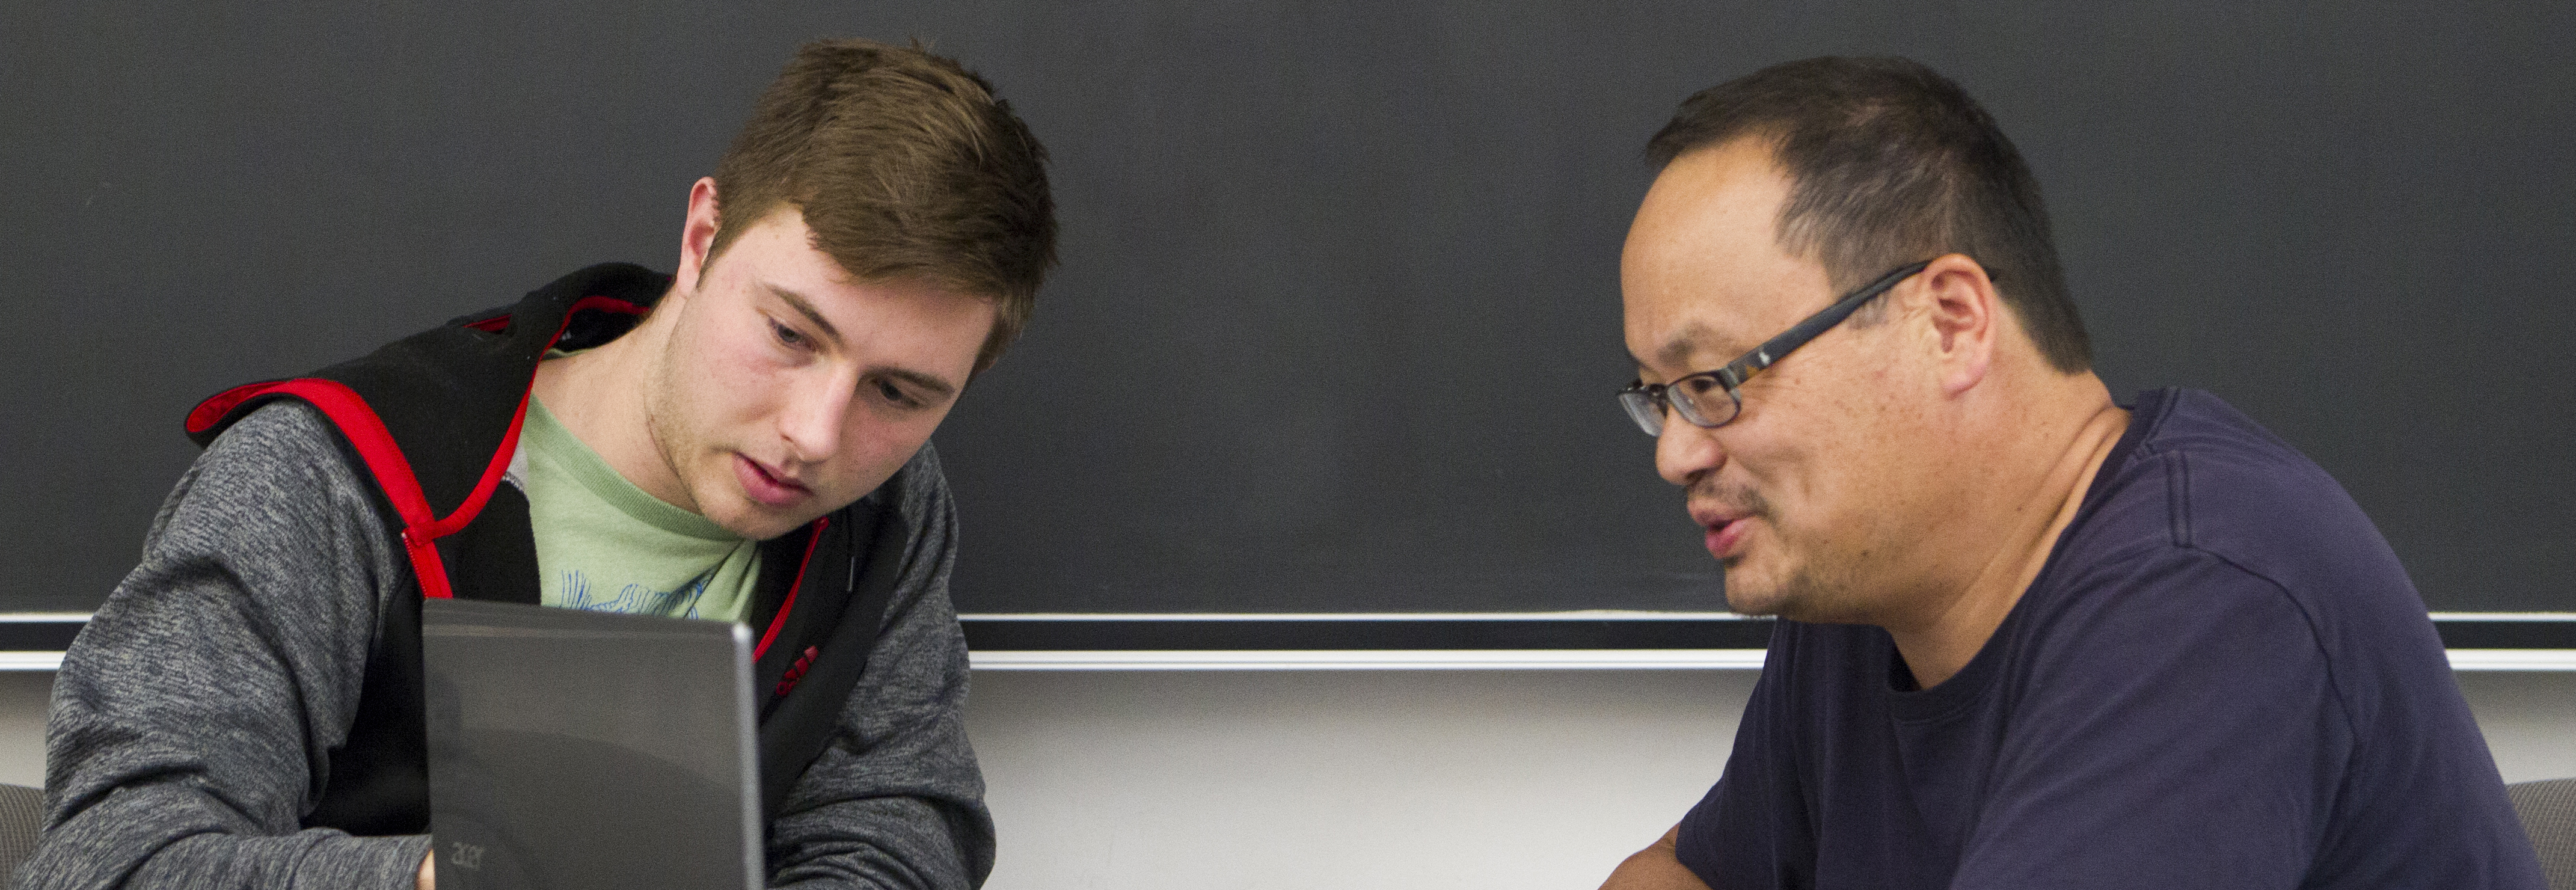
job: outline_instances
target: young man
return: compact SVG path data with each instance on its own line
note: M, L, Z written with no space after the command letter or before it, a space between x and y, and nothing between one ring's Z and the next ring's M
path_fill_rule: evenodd
M1911 61L1825 58L1780 65L1693 96L1649 146L1662 171L1639 210L1622 258L1626 340L1642 378L1621 399L1657 442L1658 471L1685 491L1735 611L1782 618L1720 782L1661 840L1619 866L1607 888L2535 888L2543 880L2419 599L2391 550L2332 478L2209 393L2146 391L2124 409L2089 370L2089 346L2059 271L2035 182L1991 118L1952 83Z
M710 178L692 186L675 276L617 264L576 271L505 310L467 317L306 378L240 386L200 405L187 424L206 450L155 518L142 564L120 585L65 657L49 729L49 830L21 874L25 887L429 887L418 606L423 597L452 596L746 622L758 640L759 740L772 881L803 886L958 888L978 885L992 866L993 832L959 714L967 686L964 645L945 591L955 524L929 436L967 385L1019 332L1053 254L1054 226L1041 146L980 77L919 49L843 40L801 48Z

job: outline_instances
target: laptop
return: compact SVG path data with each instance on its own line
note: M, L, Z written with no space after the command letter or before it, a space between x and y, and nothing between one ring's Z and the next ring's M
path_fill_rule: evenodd
M432 831L440 890L576 890L643 887L760 888L763 883L749 632L739 624L436 598L423 603L423 659Z

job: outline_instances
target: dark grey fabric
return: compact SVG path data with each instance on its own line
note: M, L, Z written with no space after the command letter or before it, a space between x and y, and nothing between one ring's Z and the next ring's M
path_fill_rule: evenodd
M56 683L48 729L49 827L20 879L24 888L407 890L428 848L428 837L354 837L332 829L298 829L331 777L331 753L351 725L378 615L392 597L419 596L402 555L389 544L360 475L345 459L320 413L298 401L260 409L224 434L184 476L147 534L144 558L69 648ZM903 555L907 573L889 603L884 630L842 715L838 736L791 789L768 834L773 886L959 890L979 884L993 863L993 837L979 770L963 731L967 652L946 593L955 525L935 456L927 446L889 483L912 530Z
M2539 856L2551 890L2576 890L2576 778L2517 783L2507 787L2508 794Z
M40 789L11 785L0 785L0 884L6 884L9 876L31 853L36 843L43 823L43 795Z

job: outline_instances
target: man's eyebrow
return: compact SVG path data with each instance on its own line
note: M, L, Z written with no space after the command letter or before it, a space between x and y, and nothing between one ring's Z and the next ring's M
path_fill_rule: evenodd
M897 367L880 367L870 369L870 374L902 380L927 391L939 398L944 399L956 393L956 386L939 377L909 369Z
M904 381L943 399L957 392L957 386L938 376L911 369L898 367L878 367L869 369L870 374ZM813 306L803 295L775 285L763 286L820 329L821 334L836 346L843 345L839 333Z
M1694 321L1687 325L1658 349L1655 355L1656 360L1667 366L1679 366L1688 361L1694 352L1705 346L1714 345L1721 347L1729 345L1714 331L1701 322ZM1720 349L1720 354L1730 354L1728 350Z
M796 292L774 285L763 285L766 289L779 298L820 329L822 336L836 346L842 345L841 338L836 329L814 307L810 301Z

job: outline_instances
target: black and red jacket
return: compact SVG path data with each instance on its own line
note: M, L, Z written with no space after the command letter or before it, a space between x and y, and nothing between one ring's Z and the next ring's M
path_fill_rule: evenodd
M527 504L519 489L502 481L517 446L537 364L550 348L594 348L629 331L670 286L672 277L623 263L582 269L527 295L515 306L469 315L308 376L236 386L205 401L188 414L187 432L202 448L257 407L277 399L302 399L320 410L337 430L348 461L372 480L378 513L394 544L407 554L420 595L538 604L540 579ZM761 572L746 620L757 635L754 666L764 813L774 815L787 790L830 741L877 633L902 560L870 555L901 552L907 529L890 515L892 498L869 497L761 545ZM370 836L426 832L428 812L419 599L397 595L387 607L365 670L358 713L343 745L328 752L329 771L322 799L302 824Z

